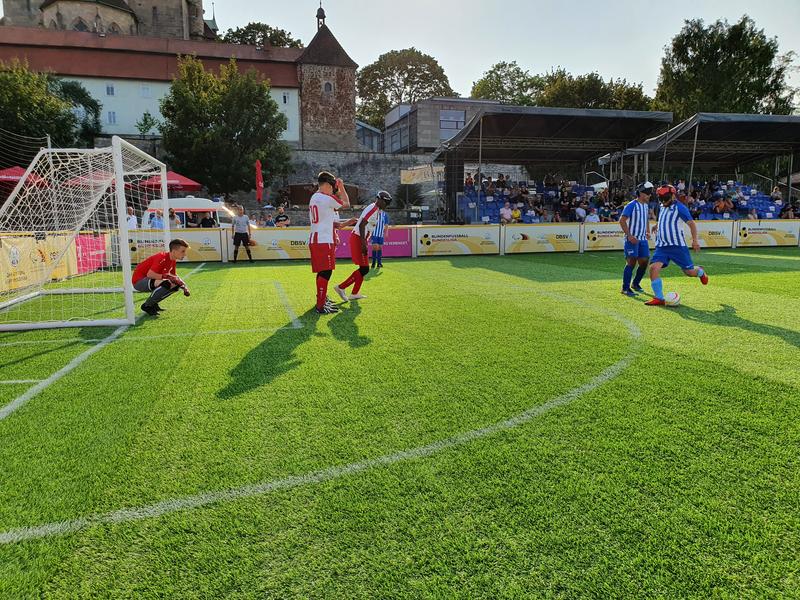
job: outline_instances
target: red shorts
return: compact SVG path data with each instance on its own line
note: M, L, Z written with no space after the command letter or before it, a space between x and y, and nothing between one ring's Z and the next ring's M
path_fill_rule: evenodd
M369 262L368 255L363 250L361 237L354 233L351 233L349 240L352 260L355 265L360 266L369 267Z
M312 269L312 272L317 273L323 271L335 269L335 245L332 243L328 244L322 243L311 243L309 245Z

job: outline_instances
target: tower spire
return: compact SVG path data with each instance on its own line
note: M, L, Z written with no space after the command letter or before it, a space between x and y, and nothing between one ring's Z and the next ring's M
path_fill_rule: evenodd
M322 0L320 0L320 6L317 12L316 16L317 20L318 30L325 24L326 16L325 12L322 6Z

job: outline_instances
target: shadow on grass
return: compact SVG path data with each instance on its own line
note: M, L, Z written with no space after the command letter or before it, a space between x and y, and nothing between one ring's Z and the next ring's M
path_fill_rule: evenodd
M359 334L358 326L355 321L358 316L361 312L361 308L358 301L350 302L348 307L343 309L330 320L328 325L334 338L337 340L347 342L351 348L358 348L366 346L371 342L370 338Z
M684 305L677 308L674 313L687 320L709 324L740 329L744 331L776 337L800 349L800 332L793 331L779 326L753 322L738 315L735 307L723 304L719 310L713 311L700 310Z
M294 354L297 349L316 335L322 335L317 332L317 324L319 316L313 307L299 317L304 327L297 329L291 328L289 324L275 332L245 355L237 366L230 372L231 380L227 386L217 392L217 396L222 399L230 399L270 383L280 376L300 366L303 362Z

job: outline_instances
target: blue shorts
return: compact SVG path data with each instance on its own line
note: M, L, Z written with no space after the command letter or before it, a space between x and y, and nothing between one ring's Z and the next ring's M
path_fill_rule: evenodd
M665 267L669 265L671 260L673 262L683 270L690 270L694 268L694 264L690 254L689 248L685 246L664 246L655 248L651 263L662 263Z
M383 245L384 243L384 237L378 237L372 236L370 240L370 243L376 245Z
M650 255L649 250L649 245L647 240L641 240L636 244L632 244L626 239L624 243L624 253L626 258L649 258Z

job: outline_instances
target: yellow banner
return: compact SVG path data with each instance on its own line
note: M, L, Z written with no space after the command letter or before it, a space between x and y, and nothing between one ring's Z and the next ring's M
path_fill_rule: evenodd
M306 227L291 228L267 228L252 230L252 238L257 244L250 248L254 260L306 259L310 258L308 243L310 229ZM232 259L234 250L232 233L227 232L227 241L229 258ZM239 254L239 259L246 258L246 254L241 247Z
M455 227L443 226L428 226L418 227L416 232L417 236L417 256L498 254L500 250L500 228L496 225L486 226L478 225L476 226L459 226Z
M442 180L444 176L444 165L421 165L422 166L413 167L406 169L401 169L401 184L419 184L433 181L437 178Z
M76 248L71 236L58 233L46 235L42 240L32 235L23 233L15 236L0 235L0 292L5 292L40 284L48 272L52 270L48 280L61 280L78 274ZM57 260L63 251L63 258ZM69 244L65 252L64 245Z
M800 221L794 220L764 220L760 221L739 221L737 247L790 246L797 246L800 238Z
M576 223L558 224L508 225L504 227L505 254L520 253L559 252L576 252L580 250L580 225Z
M695 221L698 233L699 240L701 248L732 248L735 222L727 220L713 220L711 221ZM684 222L683 227L687 245L691 246L691 235L689 227Z
M617 250L622 251L624 247L625 236L619 224L620 223L585 223L584 228L585 251Z
M135 229L129 232L128 244L131 257L131 262L134 264L140 263L154 254L164 251L163 230L158 230ZM180 237L177 234L172 237Z

